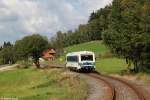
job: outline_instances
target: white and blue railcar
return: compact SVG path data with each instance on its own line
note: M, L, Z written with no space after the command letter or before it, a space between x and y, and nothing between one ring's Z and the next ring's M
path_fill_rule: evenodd
M79 51L81 52L76 52L68 53L66 56L66 67L72 69L76 70L91 71L95 70L96 66L95 65L95 56L94 52L88 51Z

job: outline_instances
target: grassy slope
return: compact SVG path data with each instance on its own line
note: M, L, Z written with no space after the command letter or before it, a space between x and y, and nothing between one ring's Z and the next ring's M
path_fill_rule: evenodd
M126 65L125 61L123 59L119 59L114 57L110 58L108 58L100 59L96 61L96 66L98 71L103 73L112 74L119 73L123 70L125 69L125 65Z
M109 51L106 47L107 46L103 45L102 41L91 41L93 42L89 42L77 45L72 46L65 48L65 51L68 52L80 51L84 51L84 50L88 51L92 51L96 53L97 54L102 54Z
M14 71L2 72L0 74L0 97L18 97L19 99L20 100L84 100L86 96L86 88L87 88L84 81L83 80L79 80L79 78L77 77L70 76L63 73L63 70L46 70L28 69L22 69ZM81 89L78 89L79 88Z
M98 58L96 62L96 66L98 71L100 72L111 73L118 73L125 68L125 61L122 59L117 58L113 57L109 58L100 58L100 59ZM68 52L72 52L77 51L86 50L95 52L97 56L102 55L107 55L109 52L108 48L101 42L103 41L94 41L90 42L77 45L72 46L65 48L66 53Z

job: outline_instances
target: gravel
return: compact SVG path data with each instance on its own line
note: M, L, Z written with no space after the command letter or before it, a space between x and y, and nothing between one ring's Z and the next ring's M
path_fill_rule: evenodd
M134 84L135 87L140 91L141 91L141 92L145 98L146 100L150 100L150 82L149 81L141 80L138 79L134 76L123 76L113 75L114 77L118 77L119 78L127 81L132 84Z
M110 100L109 97L109 89L110 89L104 82L94 78L87 75L81 74L81 76L80 74L81 78L85 79L89 87L89 90L87 100Z
M146 100L150 100L150 83L148 82L140 81L134 80L136 81L131 80L133 81L129 81L130 83L135 84L135 87L141 91L141 94L142 92Z
M138 96L137 95L131 88L119 81L112 79L100 76L103 78L113 85L115 88L116 96L116 100L139 100Z

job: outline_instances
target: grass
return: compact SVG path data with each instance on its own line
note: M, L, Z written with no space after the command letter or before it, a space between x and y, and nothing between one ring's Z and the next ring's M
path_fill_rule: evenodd
M82 80L77 76L72 76L65 74L63 70L59 69L47 70L40 70L32 68L28 69L20 69L13 71L1 72L0 75L0 97L16 97L20 99L18 100L85 100L87 93L87 86L83 80Z
M109 51L107 47L104 45L102 41L92 41L90 42L84 43L76 45L75 45L65 48L65 51L68 52L82 51L92 51L96 53L96 55L101 54L102 54Z
M115 73L120 74L121 71L125 69L126 64L124 60L123 59L119 59L117 58L114 57L110 58L98 59L96 62L96 70L103 73L110 74L117 74Z

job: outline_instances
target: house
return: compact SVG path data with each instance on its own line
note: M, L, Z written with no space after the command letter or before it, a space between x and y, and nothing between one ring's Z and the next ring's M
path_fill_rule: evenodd
M43 51L42 55L43 53L43 57L45 60L49 60L50 61L55 59L55 55L56 53L55 49L51 48L48 49L44 51Z

